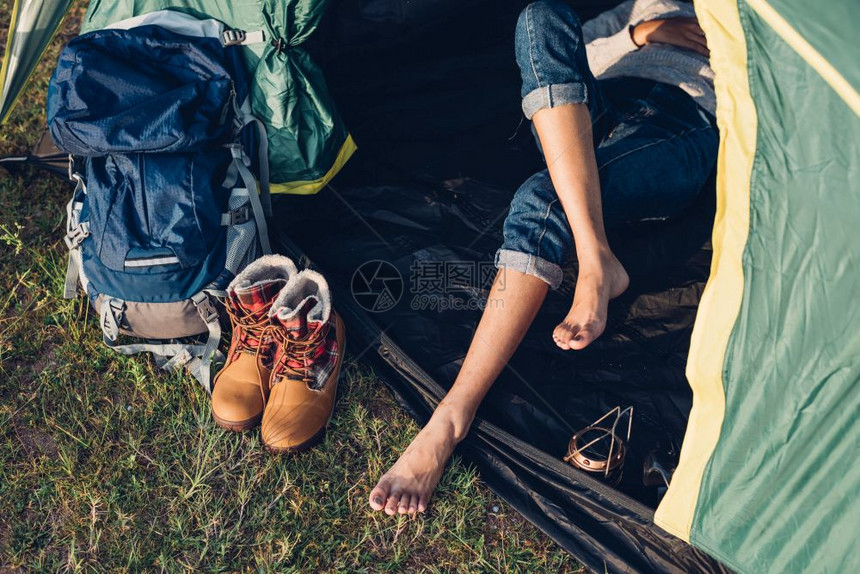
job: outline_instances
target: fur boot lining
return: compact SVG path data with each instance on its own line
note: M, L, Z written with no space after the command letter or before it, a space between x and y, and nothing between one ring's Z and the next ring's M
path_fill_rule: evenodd
M239 291L251 289L256 283L281 279L288 281L298 273L297 268L291 259L282 255L275 254L262 256L250 264L232 280L228 287L229 291Z
M331 297L329 287L325 278L318 272L307 269L292 277L281 291L272 306L269 313L270 317L276 315L281 321L287 321L294 317L298 310L304 307L307 301L312 299L317 302L308 312L307 321L324 323L329 320L331 313Z

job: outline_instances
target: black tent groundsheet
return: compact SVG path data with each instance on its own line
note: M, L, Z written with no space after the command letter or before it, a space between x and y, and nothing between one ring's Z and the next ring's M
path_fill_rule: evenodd
M513 24L524 2L425 2L345 0L336 4L315 48L324 65L328 81L360 150L331 187L314 196L284 198L277 207L276 221L281 249L324 271L335 288L336 305L347 321L352 355L375 362L402 403L420 421L426 420L457 374L493 278L493 254L501 243L501 226L513 192L543 164L520 110L518 75L513 58ZM721 565L652 524L659 493L656 487L643 485L643 462L653 450L678 452L692 400L684 371L693 321L708 272L714 199L712 181L693 206L675 220L613 231L610 242L632 276L631 290L611 304L608 332L584 352L563 352L555 347L549 334L572 300L576 262L572 262L561 290L551 293L531 331L483 405L473 430L458 450L480 468L482 480L594 572L724 572ZM570 436L616 406L633 408L633 431L620 484L614 489L563 462ZM577 5L583 19L611 6L611 1Z

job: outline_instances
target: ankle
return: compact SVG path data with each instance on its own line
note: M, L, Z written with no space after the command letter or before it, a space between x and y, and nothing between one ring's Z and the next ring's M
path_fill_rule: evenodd
M460 443L467 435L472 422L474 418L474 414L470 414L456 408L450 408L443 402L437 408L427 426L433 426L446 434L450 439L454 446Z
M580 269L584 267L597 268L603 268L609 263L616 260L615 255L607 244L601 244L589 249L577 249L577 259L579 263Z
M607 248L581 255L577 253L580 277L585 276L596 278L612 277L617 274L619 270L623 271L623 267L613 252L607 247Z

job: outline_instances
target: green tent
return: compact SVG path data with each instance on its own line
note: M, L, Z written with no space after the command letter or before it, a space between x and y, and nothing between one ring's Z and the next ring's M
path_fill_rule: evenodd
M22 1L14 0L9 26L9 31L0 71L0 124L6 121L17 98L58 28L73 0L46 0Z
M721 144L718 166L718 209L713 236L714 254L710 278L699 308L686 372L695 397L677 471L656 516L656 523L742 572L860 572L860 555L855 548L860 507L860 468L855 462L860 442L860 246L857 235L860 207L860 77L855 29L860 7L854 0L835 0L822 5L799 0L703 0L695 5L708 39L716 81Z

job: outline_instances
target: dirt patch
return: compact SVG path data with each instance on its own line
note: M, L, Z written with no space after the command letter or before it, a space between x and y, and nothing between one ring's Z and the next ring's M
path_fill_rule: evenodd
M364 397L362 405L367 411L371 419L376 419L389 420L392 416L393 408L394 406L390 398L375 396L370 397Z
M501 533L500 530L504 530L504 518L501 514L502 510L498 502L493 502L487 506L485 510L486 514L486 519L482 529L485 539L489 542L499 538Z
M34 362L30 364L30 369L34 376L34 380L38 378L39 375L47 369L52 370L57 366L56 355L57 346L51 342L42 346Z
M13 373L20 370L26 371L18 374L22 375L22 380L18 387L23 388L28 387L37 381L42 372L53 369L58 365L57 356L57 344L53 342L49 342L44 344L40 347L39 351L25 358L19 358L8 360L8 371Z
M21 570L16 570L6 566L3 561L8 560L9 548L11 540L11 525L5 523L0 523L0 574L10 574Z
M44 430L19 426L15 426L14 431L27 456L33 458L44 455L51 458L55 457L58 452L56 442L53 437Z

